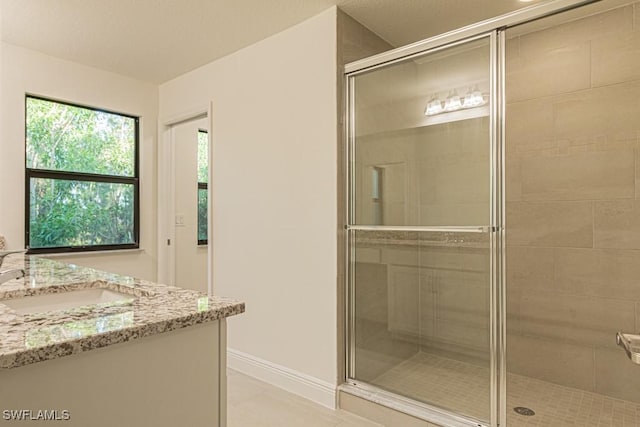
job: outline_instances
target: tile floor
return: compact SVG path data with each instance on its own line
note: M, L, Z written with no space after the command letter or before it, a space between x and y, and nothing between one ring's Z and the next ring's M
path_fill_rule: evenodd
M548 427L617 427L640 426L640 404L612 398L602 395L562 386L510 373L507 378L508 384L508 407L507 426L512 427L529 427L533 426ZM425 353L420 353L384 373L375 380L374 384L395 392L403 390L403 394L447 408L464 409L469 416L480 419L487 419L489 408L488 394L489 390L488 369L470 364ZM529 407L535 411L535 416L524 416L516 414L511 408L519 406Z
M232 370L228 370L228 427L380 427L382 426L341 410L334 411L268 384L242 374Z
M532 409L537 413L530 417L519 415L510 409L507 422L509 427L640 427L640 404L625 401L509 373L508 380L509 391L508 400L509 409L520 405ZM380 425L341 410L333 411L300 397L235 371L228 370L228 427L380 427ZM375 384L391 391L403 390L414 397L448 408L464 408L469 416L484 419L488 411L488 376L486 368L425 353L420 353L377 378Z
M489 398L489 370L486 368L426 353L419 353L409 359L404 361L376 378L372 383L384 389L455 411L479 420L485 420L489 418L490 403Z

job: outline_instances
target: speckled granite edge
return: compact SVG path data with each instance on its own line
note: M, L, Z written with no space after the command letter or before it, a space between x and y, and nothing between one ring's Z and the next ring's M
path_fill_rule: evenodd
M62 342L32 349L27 349L10 354L0 354L0 369L6 369L15 368L43 361L55 359L138 339L213 321L243 313L245 309L244 303L239 303L227 306L223 308L206 313L200 313L167 321L162 321L125 329L117 330L69 341Z
M0 370L14 368L83 352L212 321L243 313L245 309L245 303L233 299L206 295L196 291L151 282L33 256L8 256L2 268L25 268L26 276L21 279L14 279L0 285ZM110 302L37 313L20 313L3 304L3 300L70 291L103 288L133 296L122 302Z

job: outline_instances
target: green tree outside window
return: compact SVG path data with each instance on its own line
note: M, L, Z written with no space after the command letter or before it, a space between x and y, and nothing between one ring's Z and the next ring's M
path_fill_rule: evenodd
M197 161L198 175L198 191L197 195L198 215L198 245L205 245L208 241L207 227L208 183L208 132L200 129L198 132L198 157Z
M127 247L138 247L138 176L137 157L138 135L138 118L35 97L26 96L26 184L29 190L26 230L26 241L31 252L45 252L73 250L112 249Z

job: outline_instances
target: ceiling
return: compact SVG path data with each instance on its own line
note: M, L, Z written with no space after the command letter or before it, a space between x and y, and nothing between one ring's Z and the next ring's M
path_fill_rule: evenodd
M396 47L529 5L519 0L109 0L0 0L1 36L3 41L35 50L50 55L151 82L162 83L193 69L245 47L294 25L334 5L338 6L391 44Z

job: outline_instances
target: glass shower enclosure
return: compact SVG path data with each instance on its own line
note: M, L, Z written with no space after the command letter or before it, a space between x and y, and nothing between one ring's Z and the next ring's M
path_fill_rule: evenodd
M349 105L349 196L348 233L349 307L348 378L355 383L369 385L428 405L433 409L455 413L472 422L490 425L498 389L498 359L494 356L500 332L496 326L496 280L499 266L500 220L496 207L500 196L499 176L495 172L500 156L496 115L497 33L492 32L450 44L348 75Z
M346 92L347 154L345 386L342 390L442 426L623 426L640 424L640 191L640 1L604 0L600 2L555 0L347 65L345 71Z

